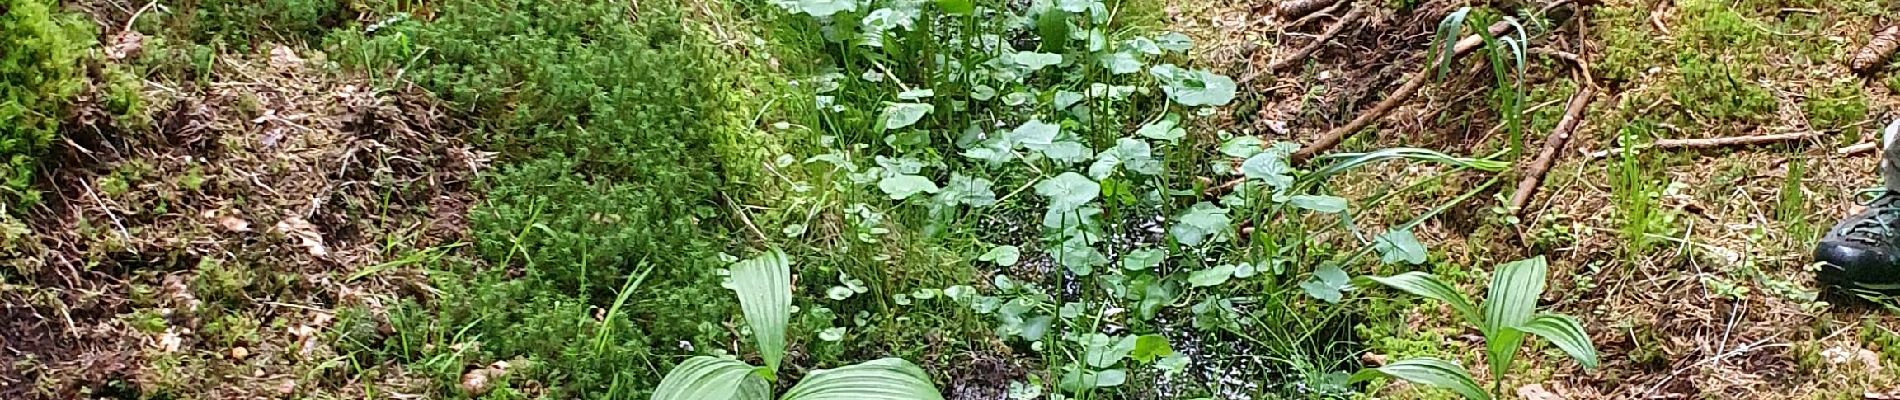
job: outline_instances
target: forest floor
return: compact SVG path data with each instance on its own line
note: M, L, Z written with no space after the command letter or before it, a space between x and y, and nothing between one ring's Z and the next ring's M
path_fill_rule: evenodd
M749 353L721 267L766 246L799 256L799 314L793 319L792 376L886 354L923 364L950 399L1020 400L1062 387L1064 344L1088 339L1018 339L1026 323L948 300L957 288L1030 303L1065 334L1165 335L1193 372L1136 369L1118 391L1079 391L1077 399L1451 398L1452 394L1394 382L1321 390L1304 386L1409 356L1483 360L1485 341L1449 309L1370 295L1331 306L1298 293L1309 264L1278 278L1173 294L1149 320L1113 316L1142 306L1069 302L1093 294L1065 264L1041 208L1045 163L990 167L932 150L973 122L947 109L952 89L940 89L921 145L885 131L880 107L917 98L872 94L884 75L931 80L891 37L884 54L829 48L816 26L763 1L662 2L658 12L607 0L564 8L529 0L132 3L90 0L60 4L95 35L81 89L37 171L41 201L0 225L0 398L641 398L684 355ZM1104 132L1182 118L1192 151L1158 140L1156 156L1198 192L1159 202L1124 191L1109 215L1172 217L1226 177L1203 166L1240 163L1215 148L1236 137L1307 144L1369 112L1416 74L1432 73L1433 34L1447 14L1471 5L1473 22L1521 16L1525 52L1512 54L1493 43L1460 59L1328 153L1414 147L1474 158L1512 148L1504 115L1513 96L1523 116L1523 154L1498 174L1429 163L1376 163L1330 178L1325 190L1355 202L1352 226L1393 226L1444 205L1410 230L1431 249L1423 268L1477 293L1493 265L1540 255L1550 260L1545 309L1578 317L1603 361L1587 370L1545 345L1502 378L1467 360L1473 375L1526 399L1900 399L1900 303L1828 291L1813 282L1812 244L1879 185L1878 152L1845 149L1875 142L1900 105L1900 68L1890 62L1862 74L1847 67L1861 46L1900 11L1877 1L1764 0L1574 1L1553 5L1437 1L1345 2L1290 22L1273 2L1129 1L1129 35L1178 30L1196 42L1186 56L1154 56L1237 78L1238 94L1226 107L1132 106ZM941 212L845 173L806 167L842 157L869 165L892 172L915 160L925 174L994 178L996 211ZM1528 164L1574 103L1582 106L1578 126L1522 211L1508 207ZM1202 321L1209 316L1307 328L1300 339L1270 343ZM995 129L1039 117L1081 131L1097 121L1080 113L991 111ZM1660 141L1794 134L1791 140L1700 148L1649 147ZM1343 254L1355 231L1304 235L1315 260ZM1134 247L1170 240L1159 227L1110 221ZM1044 102L1100 77L1086 73L1027 88ZM1199 261L1169 260L1153 278L1180 282ZM1255 227L1237 221L1235 247L1198 254L1234 258ZM1020 241L1022 264L996 262L994 249ZM1521 81L1496 74L1512 57L1523 57ZM1231 301L1261 301L1248 318L1230 317ZM859 108L827 114L811 95ZM1125 242L1105 251L1123 266ZM1398 273L1377 263L1354 271Z

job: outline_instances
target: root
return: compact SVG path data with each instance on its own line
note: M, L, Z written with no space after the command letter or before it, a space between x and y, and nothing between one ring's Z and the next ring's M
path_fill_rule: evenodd
M1304 16L1326 8L1340 1L1341 0L1286 0L1280 4L1278 10L1280 18L1284 21L1289 21L1296 20Z
M1328 43L1365 14L1365 7L1353 7L1348 13L1343 16L1329 29L1310 43L1292 54L1269 65L1268 71L1278 71L1302 62ZM1243 81L1251 80L1251 76Z

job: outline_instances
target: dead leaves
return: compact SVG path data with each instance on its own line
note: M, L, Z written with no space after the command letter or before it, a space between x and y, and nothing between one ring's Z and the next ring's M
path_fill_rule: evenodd
M274 228L276 232L297 241L312 256L321 258L329 256L329 250L325 247L322 235L315 225L299 217L288 217L276 224Z

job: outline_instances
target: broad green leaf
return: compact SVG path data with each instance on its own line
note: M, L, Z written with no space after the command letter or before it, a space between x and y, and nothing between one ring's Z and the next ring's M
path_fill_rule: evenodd
M832 327L821 330L818 335L818 338L823 341L830 342L837 342L842 340L847 331L847 327Z
M978 257L979 261L983 261L992 262L1004 267L1013 266L1019 262L1020 256L1020 251L1017 246L1007 245L995 247Z
M1341 197L1326 195L1295 195L1290 197L1289 203L1297 207L1304 209L1322 213L1338 213L1344 211L1347 207L1347 200Z
M1494 372L1504 372L1511 364L1522 339L1523 332L1516 329L1531 319L1544 287L1547 267L1543 256L1517 261L1500 265L1494 273L1488 296L1483 305L1484 313L1484 333L1487 339L1488 359Z
M1188 276L1187 281L1192 287L1203 287L1216 286L1227 282L1234 274L1236 266L1229 264L1212 267L1193 272Z
M1034 71L1062 63L1063 56L1058 54L1031 52L1017 52L1009 55L1009 60L1014 63L1030 71Z
M1124 269L1135 271L1146 270L1158 266L1165 260L1166 254L1164 250L1151 248L1144 248L1131 251L1123 255L1119 265Z
M1521 331L1544 338L1573 358L1587 369L1594 369L1598 364L1598 355L1590 338L1575 318L1566 315L1552 314L1540 314L1518 328Z
M827 290L827 298L834 300L840 301L848 299L856 294L856 292L848 287L840 286L833 286Z
M1081 276L1091 275L1094 267L1109 264L1106 256L1091 246L1085 236L1078 235L1065 240L1051 255L1057 263L1063 266L1076 275Z
M1056 0L1056 7L1061 10L1073 13L1080 13L1088 11L1091 5L1098 0Z
M1177 32L1168 32L1158 36L1154 40L1155 44L1159 49L1175 52L1185 52L1192 49L1192 41L1184 34Z
M1310 295L1329 303L1338 303L1342 297L1342 289L1346 288L1349 284L1348 274L1336 264L1326 263L1316 269L1312 278L1301 283L1300 287Z
M1094 181L1080 174L1073 172L1065 172L1064 174L1043 181L1035 185L1036 192L1040 195L1049 198L1049 207L1053 210L1074 210L1096 199L1100 193L1100 186Z
M1094 156L1093 152L1087 145L1075 140L1063 139L1065 140L1059 140L1041 149L1043 155L1051 160L1067 164L1072 164L1084 161Z
M924 371L910 362L896 358L885 358L839 368L815 370L785 393L780 400L942 400L941 395Z
M934 110L934 105L920 103L891 103L884 108L881 120L883 121L884 129L899 129L913 125L928 113Z
M1235 81L1229 77L1203 70L1195 70L1190 73L1191 78L1177 81L1170 85L1163 86L1164 91L1176 102L1186 106L1215 106L1226 105L1235 98L1237 89Z
M1145 125L1138 129L1137 134L1152 139L1173 142L1177 141L1185 136L1185 129L1177 127L1177 122L1172 118L1167 118ZM1255 146L1256 152L1258 147L1257 142ZM1243 136L1249 138L1253 138L1250 136ZM1254 138L1256 142L1260 139Z
M651 400L683 400L734 399L747 379L763 380L751 374L755 367L738 361L706 356L695 356L677 366L664 377L653 393Z
M934 90L926 88L921 88L902 91L896 96L902 100L917 100L934 96Z
M1158 335L1143 335L1136 338L1135 345L1129 357L1141 363L1149 363L1160 357L1168 356L1173 354L1173 350L1166 338Z
M1184 371L1191 361L1185 354L1175 353L1161 358L1154 363L1154 368L1162 372L1164 376L1172 377L1179 374Z
M1148 55L1161 55L1161 49L1153 39L1142 37L1136 37L1120 43L1119 48L1125 52L1133 52Z
M1054 107L1058 110L1066 109L1075 104L1085 99L1083 93L1063 90L1055 93L1052 100Z
M791 308L790 260L781 250L773 249L762 255L739 262L730 268L732 280L745 318L759 347L761 357L770 371L777 371L786 347L786 327Z
M1388 264L1403 262L1410 264L1421 264L1425 262L1427 255L1424 247L1410 230L1390 230L1376 239L1374 247L1381 255L1382 262Z
M1041 399L1044 393L1042 385L1036 384L1026 384L1020 381L1011 380L1005 393L1008 400L1034 400Z
M913 175L892 175L879 180L878 187L893 200L903 200L920 193L936 193L941 189L933 182L923 176Z
M1382 285L1403 291L1410 294L1447 303L1468 323L1476 326L1482 323L1481 317L1473 303L1463 294L1433 275L1417 271L1413 271L1387 277L1369 276L1364 278Z
M1090 343L1090 346L1086 346L1085 363L1095 368L1106 368L1114 365L1126 358L1136 348L1138 339L1134 336L1125 336L1118 339L1109 338L1108 343Z
M1241 166L1241 171L1247 178L1259 180L1277 190L1283 190L1289 188L1293 185L1292 169L1285 158L1286 155L1276 151L1261 151L1246 159Z
M1141 71L1142 63L1137 59L1135 55L1128 52L1116 52L1112 53L1107 53L1097 56L1098 61L1104 69L1108 70L1111 74L1120 75L1136 73Z
M1247 159L1260 153L1265 150L1265 142L1257 137L1253 136L1237 136L1223 142L1218 149L1222 154L1236 158Z
M1043 122L1033 119L1024 123L1004 136L1010 142L1027 148L1039 150L1053 144L1055 139L1060 133L1060 126Z
M1403 380L1411 383L1448 389L1470 400L1490 400L1491 398L1463 367L1445 360L1430 358L1420 358L1399 361L1382 367L1362 370L1354 374L1348 379L1348 383L1357 383L1383 376Z
M1179 243L1190 246L1197 246L1206 242L1216 242L1225 241L1231 230L1231 220L1227 215L1228 210L1207 202L1201 202L1196 204L1176 218L1176 222L1169 229L1169 233Z
M985 178L967 176L960 173L953 173L944 189L938 193L937 202L950 205L961 204L977 207L985 207L996 204L996 196L992 188L993 182Z
M1091 388L1114 387L1126 383L1126 372L1121 369L1114 369L1099 371L1076 369L1070 369L1061 379L1058 386L1064 390L1072 393Z

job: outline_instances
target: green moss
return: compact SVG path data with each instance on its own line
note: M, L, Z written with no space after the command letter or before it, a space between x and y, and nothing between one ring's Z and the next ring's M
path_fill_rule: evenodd
M75 16L57 12L55 2L43 0L0 0L0 47L0 92L0 127L0 213L37 202L39 195L31 186L38 157L54 138L68 102L83 87L83 74L80 64L85 51L92 43L89 23Z
M1840 79L1823 86L1812 87L1807 94L1807 101L1803 103L1803 109L1807 116L1809 124L1815 129L1841 132L1845 143L1861 142L1869 107L1868 101L1856 79Z

